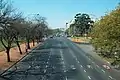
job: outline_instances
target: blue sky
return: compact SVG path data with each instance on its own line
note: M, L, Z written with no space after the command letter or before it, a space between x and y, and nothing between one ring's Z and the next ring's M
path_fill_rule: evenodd
M107 12L109 12L110 11L116 7L120 1L120 0L12 0L13 2L13 6L19 10L19 11L23 12L25 16L31 14L41 14L39 15L43 16L47 18L48 25L49 23L49 27L53 28L57 28L59 27L63 28L65 27L65 23L70 21L75 15L75 14L80 12L81 13L87 13L92 15L96 15L92 17L96 17L99 18L99 17L104 15L106 11Z

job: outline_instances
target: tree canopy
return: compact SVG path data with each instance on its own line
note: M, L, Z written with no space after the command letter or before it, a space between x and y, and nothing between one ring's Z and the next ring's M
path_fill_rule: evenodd
M17 11L12 5L12 4L8 2L5 0L0 0L0 40L2 44L6 50L7 56L7 61L10 62L10 53L9 53L12 46L16 43L17 47L18 46L20 53L21 54L22 54L20 46L20 43L23 42L27 43L27 48L30 49L30 47L29 43L32 41L34 46L34 43L35 41L40 42L44 36L45 35L50 35L46 32L49 32L48 23L46 22L46 18L41 16L37 14L34 14L36 15L31 18L33 19L27 20L25 16L24 18L22 12Z
M91 33L92 37L92 42L96 49L101 49L99 50L103 51L104 54L108 56L105 57L116 57L114 56L113 56L115 52L117 52L119 57L120 57L120 52L119 54L120 48L120 6L119 6L114 10L112 10L109 14L108 12L105 16L101 17L101 19L95 22L94 26Z
M89 34L88 33L90 30L92 26L93 21L92 20L88 14L83 14L79 13L77 14L76 14L74 18L75 18L74 21L74 23L70 24L69 28L67 29L69 30L67 30L70 35L81 35L81 36L85 34Z

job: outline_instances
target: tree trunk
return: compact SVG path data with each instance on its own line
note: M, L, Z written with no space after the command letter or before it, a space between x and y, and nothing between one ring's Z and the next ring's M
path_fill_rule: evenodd
M38 45L39 42L39 38L36 38L37 42Z
M18 47L20 54L22 54L21 48L19 44L19 42L20 41L16 40L16 43Z
M6 49L7 57L7 61L10 62L10 55L9 51L10 53L10 48L8 48Z
M33 38L32 42L33 40L33 46L35 46L35 40Z
M9 51L10 53L10 47L7 47L3 41L2 36L0 39L3 46L5 47L7 55L7 61L10 62L10 56ZM10 45L10 44L9 43L9 45Z
M27 39L27 48L30 49L29 39Z

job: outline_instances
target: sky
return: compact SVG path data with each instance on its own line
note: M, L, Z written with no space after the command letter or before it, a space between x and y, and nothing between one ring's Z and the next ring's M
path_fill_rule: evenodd
M101 16L105 16L103 15L107 12L109 12L114 9L115 9L115 8L118 4L119 2L120 4L120 0L12 0L13 4L13 6L19 10L19 11L24 13L24 17L25 16L32 14L40 14L42 16L47 18L47 22L48 22L50 28L65 28L66 21L68 23L69 23L77 13L86 13L90 15L91 15L92 18L99 18Z

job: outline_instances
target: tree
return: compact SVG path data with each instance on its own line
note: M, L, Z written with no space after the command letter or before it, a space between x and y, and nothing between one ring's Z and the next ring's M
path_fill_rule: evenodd
M92 26L92 24L95 22L93 22L88 14L83 14L79 13L77 14L76 14L75 18L75 22L74 23L70 25L70 29L72 29L72 34L79 34L83 35L84 34L88 34L88 33L90 30Z
M14 12L14 9L13 9L11 4L8 3L3 0L0 0L0 13L1 11L0 16L0 25L2 28L1 33L0 40L3 46L5 47L7 55L7 61L10 62L10 56L9 52L12 44L12 42L14 38L13 36L14 36L13 32L12 34L13 30L10 26L12 25L10 25L11 21L10 23L12 13Z
M21 13L17 14L14 14L14 19L10 19L12 20L11 26L14 30L13 34L14 32L14 38L20 52L21 55L22 53L20 45L20 40L22 31L22 27L21 26L23 25L24 17L23 19Z
M27 43L27 49L30 49L30 42L32 35L31 37L32 33L31 32L32 22L28 21L30 22L26 21L25 21L23 25L23 32L24 34L23 35Z
M27 48L30 49L30 41L33 41L33 46L35 41L35 40L40 41L43 37L44 35L48 35L48 33L45 33L48 31L49 33L48 23L47 25L46 18L44 17L42 17L38 15L33 19L35 20L25 20L25 18L23 18L21 13L16 13L19 11L15 12L15 10L10 3L6 2L6 0L0 0L0 40L2 44L6 50L7 56L7 61L10 62L10 50L12 46L13 48L13 44L16 43L19 49L21 55L22 53L20 46L20 40L22 40L22 39L27 42Z
M36 37L38 44L40 42L45 35L48 35L46 33L48 29L47 22L46 23L46 18L39 15L38 14L35 18L36 24L35 28L36 26L36 33L35 37Z
M120 52L119 54L120 48L120 24L119 26L120 22L120 15L119 17L120 13L120 8L119 6L114 10L113 10L109 13L102 17L100 20L95 23L91 33L92 37L92 41L93 45L97 48L95 49L100 49L100 52L102 49L102 54L104 54L104 57L113 58L115 58L115 54L113 53L117 52L117 53L120 58Z

